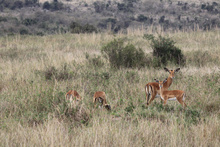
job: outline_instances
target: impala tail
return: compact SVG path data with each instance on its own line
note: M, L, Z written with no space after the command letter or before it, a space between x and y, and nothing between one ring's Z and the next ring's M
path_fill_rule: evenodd
M152 91L152 86L148 84L145 86L145 90L147 99L147 106L149 103L150 96L153 90Z

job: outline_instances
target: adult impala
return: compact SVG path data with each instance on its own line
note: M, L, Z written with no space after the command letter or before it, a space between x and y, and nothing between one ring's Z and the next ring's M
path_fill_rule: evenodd
M165 106L167 102L167 100L176 100L185 108L187 106L184 101L185 97L185 92L181 90L168 90L164 89L164 83L167 82L167 79L163 80L165 81L160 81L156 79L154 80L159 84L160 90L160 96L162 100L163 98L164 104Z
M160 91L159 84L156 82L152 82L147 84L146 83L145 88L146 95L147 105L148 105L156 98L160 98ZM165 82L163 86L165 90L169 90L167 89L171 86L173 79L174 77L175 79L175 73L179 71L181 69L179 68L175 69L177 70L170 70L165 67L164 70L170 73L169 74L169 75L166 82ZM150 95L151 96L151 100L150 97ZM150 102L149 100L150 99Z
M94 108L96 104L98 101L101 105L101 109L103 106L108 110L111 110L111 106L108 104L107 104L105 92L101 91L97 91L97 93L96 91L93 97L93 101L94 105Z
M77 105L79 102L79 100L80 102L82 98L81 97L76 90L71 90L67 92L65 96L66 100L69 101L71 109L73 106L73 105Z

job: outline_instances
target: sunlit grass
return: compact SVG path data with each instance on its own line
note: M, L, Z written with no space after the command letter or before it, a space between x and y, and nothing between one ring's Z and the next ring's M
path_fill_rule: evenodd
M178 72L170 89L178 89L186 91L186 103L189 107L184 111L178 102L168 102L167 106L163 107L158 98L148 107L145 106L146 100L144 87L146 83L152 82L154 78L164 79L169 75L162 69L154 69L153 67L137 69L124 69L116 70L111 68L107 60L103 58L100 50L102 46L115 38L126 38L127 42L141 48L150 56L152 52L148 41L143 38L142 34L151 32L142 32L140 30L131 32L127 35L123 34L118 34L114 35L105 33L101 34L61 34L50 36L10 36L0 38L0 123L0 141L3 146L26 146L30 145L37 146L219 146L220 127L219 120L220 111L219 90L220 77L220 30L205 32L185 32L167 33L163 32L163 34L173 38L186 57L186 66L181 68L180 72ZM93 108L92 99L94 92L100 90L106 92L108 102L112 108L111 112L97 110ZM82 105L79 109L73 110L68 109L66 104L64 94L71 89L75 89L83 98ZM89 59L94 55L101 56L100 60L104 63L99 66L94 66ZM169 64L168 69L174 69L178 66Z

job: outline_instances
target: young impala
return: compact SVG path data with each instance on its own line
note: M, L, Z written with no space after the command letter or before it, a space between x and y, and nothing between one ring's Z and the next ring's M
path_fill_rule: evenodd
M65 96L66 100L69 101L71 109L73 106L73 105L77 105L79 102L79 100L80 102L82 98L81 97L76 90L71 90L67 92Z
M102 109L103 105L107 110L111 110L111 106L108 104L107 104L105 92L101 91L97 91L97 93L96 91L93 97L94 108L96 105L97 101L101 104L100 106Z
M147 105L148 105L156 98L160 98L160 91L159 84L155 82L152 82L147 84L146 83L145 88L146 95ZM165 82L163 86L165 90L169 90L167 89L171 86L172 82L174 77L175 79L175 73L179 71L181 69L179 68L175 69L177 70L170 70L165 67L164 70L170 73L169 74L169 75L166 82ZM151 95L151 100L150 97ZM150 102L149 100L150 99Z
M160 90L160 95L161 99L165 100L164 101L164 105L166 105L168 99L169 100L176 100L185 108L187 106L184 101L185 97L185 92L181 90L168 90L164 88L164 84L167 80L166 78L164 81L160 81L155 79L155 81L159 84Z

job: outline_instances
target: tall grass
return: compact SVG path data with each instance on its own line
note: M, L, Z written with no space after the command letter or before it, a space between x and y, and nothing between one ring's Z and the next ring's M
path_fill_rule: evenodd
M144 52L152 56L152 50L148 41L143 38L144 33L139 31L130 33L129 35L121 34L114 35L108 34L79 34L75 35L71 34L47 36L14 36L0 38L0 111L0 141L2 146L121 146L218 146L220 142L220 108L219 91L220 75L220 30L205 32L200 31L194 32L188 32L162 33L176 40L178 46L186 57L186 66L182 68L177 74L170 89L178 89L186 91L186 99L187 109L184 111L178 102L169 102L165 108L157 98L149 107L145 107L146 99L144 87L146 83L152 82L154 78L164 79L169 75L162 69L146 68L136 69L125 69L116 70L111 68L107 60L102 57L94 60L101 60L102 64L93 65L91 57L101 55L100 51L102 46L110 41L117 38L126 37L129 42L138 48L142 48ZM112 112L102 111L93 108L92 99L94 92L99 90L105 91L107 95L107 100L112 107ZM83 98L81 106L74 109L68 109L65 100L65 93L71 89L75 89ZM169 63L168 68L173 69L177 67Z

